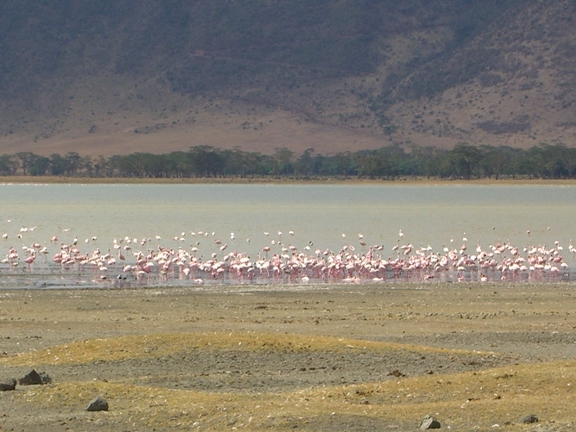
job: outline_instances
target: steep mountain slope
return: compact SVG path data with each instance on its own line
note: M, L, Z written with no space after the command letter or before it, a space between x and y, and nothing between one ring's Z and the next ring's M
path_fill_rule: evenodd
M576 46L576 34L574 24L576 6L573 2L537 2L519 11L505 14L482 33L454 51L445 52L402 80L394 89L392 98L394 105L395 118L402 118L399 128L424 140L431 135L438 138L448 138L476 143L505 144L526 148L541 142L561 142L574 146L576 135L576 88L574 55Z
M42 0L7 0L0 5L0 153L24 150L47 154L72 150L85 154L119 154L137 151L163 152L203 144L271 152L276 147L288 147L299 152L311 146L324 153L379 147L391 143L450 147L460 141L528 147L543 141L576 144L576 123L574 101L576 35L573 28L576 6L568 0L511 0L507 2L451 0L427 1L278 0L214 1L107 0L96 2Z

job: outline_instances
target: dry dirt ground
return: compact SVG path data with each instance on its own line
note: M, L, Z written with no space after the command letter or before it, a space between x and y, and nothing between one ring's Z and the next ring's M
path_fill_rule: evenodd
M389 283L382 285L252 286L107 290L16 290L0 292L0 380L21 377L32 369L49 374L53 383L40 386L17 386L15 391L0 392L0 431L283 430L416 430L425 414L431 414L448 430L565 431L576 429L576 286L567 284L446 284L406 285ZM87 412L86 405L98 395L109 402L109 411ZM532 424L518 424L519 417L534 413L540 421Z

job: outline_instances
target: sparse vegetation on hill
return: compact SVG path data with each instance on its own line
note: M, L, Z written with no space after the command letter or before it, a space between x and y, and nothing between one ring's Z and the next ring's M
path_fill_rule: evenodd
M15 148L41 153L77 151L82 154L111 153L104 148L114 141L122 143L119 153L129 154L135 146L150 152L181 150L164 138L172 133L187 137L189 145L207 144L206 135L215 137L209 144L229 148L236 146L269 153L285 139L285 145L296 150L289 137L302 122L315 126L319 134L314 147L327 154L385 145L451 147L458 142L529 148L540 142L576 144L574 59L576 6L567 0L544 2L529 0L468 2L463 0L355 1L348 0L290 1L251 0L242 2L169 0L81 2L77 0L57 1L8 0L0 4L0 139L4 149ZM257 118L276 120L291 115L291 122L263 122ZM146 140L140 132L156 134Z

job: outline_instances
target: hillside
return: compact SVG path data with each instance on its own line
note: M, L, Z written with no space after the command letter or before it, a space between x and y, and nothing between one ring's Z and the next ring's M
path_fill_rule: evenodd
M73 150L83 154L124 154L139 151L165 152L202 144L270 153L277 147L288 147L299 153L310 146L324 153L380 147L394 143L408 147L414 144L448 148L461 141L473 144L509 145L526 148L542 142L576 145L576 63L575 3L568 1L511 0L507 2L451 0L427 1L276 0L214 1L105 0L100 2L7 0L0 6L0 154L25 150L43 154Z

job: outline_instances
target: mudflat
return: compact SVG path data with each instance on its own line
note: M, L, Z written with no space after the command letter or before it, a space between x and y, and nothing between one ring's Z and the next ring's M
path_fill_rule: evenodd
M284 286L220 286L196 288L158 288L83 290L7 290L0 292L0 380L19 379L32 370L48 374L52 382L42 385L16 385L16 390L0 392L0 431L123 430L416 430L427 413L452 430L516 430L567 431L576 428L576 290L572 284L395 284L390 281L385 284ZM109 403L109 411L86 412L87 404L98 395ZM534 414L538 423L519 424L520 417Z

